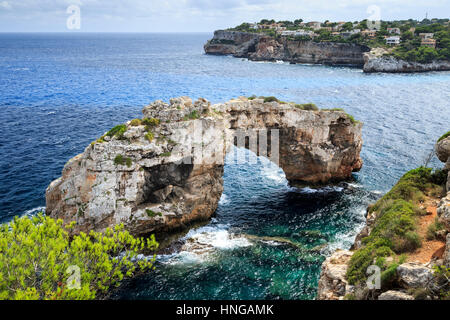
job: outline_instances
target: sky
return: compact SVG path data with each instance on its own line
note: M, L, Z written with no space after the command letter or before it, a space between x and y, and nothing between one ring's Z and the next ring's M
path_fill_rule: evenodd
M422 20L428 12L428 18L450 18L450 0L331 0L0 0L0 32L209 32L238 25L243 22L255 22L265 18L279 20L292 20L300 18L306 21L354 21L379 16L383 20L407 19L411 18Z

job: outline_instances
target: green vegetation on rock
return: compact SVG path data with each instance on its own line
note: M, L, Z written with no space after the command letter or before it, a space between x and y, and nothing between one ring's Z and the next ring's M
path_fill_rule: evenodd
M108 228L104 233L91 232L87 234L83 233L70 237L69 232L73 225L64 226L62 220L55 220L40 214L32 218L26 217L20 218L16 217L11 223L0 225L0 299L29 300L86 300L100 298L107 293L109 288L118 286L125 277L129 277L139 271L152 270L155 256L149 260L134 260L140 252L153 252L159 247L153 235L149 239L135 238L123 229L123 225L117 226L113 229Z
M106 133L106 136L113 137L115 137L120 140L124 139L124 134L127 130L127 126L125 124L121 124L114 127Z
M439 142L445 139L450 136L450 131L448 131L448 132L444 134L444 135L439 138L437 142Z
M140 119L134 119L130 121L130 125L133 126L140 126L142 124L142 120Z
M380 266L385 277L385 283L392 282L391 278L395 276L396 262L385 264L386 258L390 256L396 258L396 254L401 254L412 251L421 246L421 240L417 232L417 218L421 211L417 206L423 201L426 194L442 192L445 181L440 171L433 172L430 168L419 167L406 173L391 190L369 209L369 214L374 214L375 218L370 235L362 239L362 247L352 255L347 272L347 278L350 284L358 284L367 278L366 271L369 266L375 263Z
M114 159L115 166L116 165L127 165L127 167L131 167L132 165L132 159L128 157L124 157L123 155L119 154Z

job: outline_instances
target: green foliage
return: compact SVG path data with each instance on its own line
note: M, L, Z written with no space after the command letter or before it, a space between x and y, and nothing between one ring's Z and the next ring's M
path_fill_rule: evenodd
M312 103L307 103L305 104L295 104L295 107L302 110L317 111L320 109L314 104Z
M142 124L147 126L150 127L154 127L159 125L160 124L160 120L156 118L145 118L142 120Z
M375 218L370 235L362 240L363 247L355 252L350 261L347 273L347 278L352 285L367 279L365 273L368 267L375 262L383 269L382 278L387 286L395 281L395 265L386 266L383 257L392 256L414 250L421 246L421 240L416 231L417 225L417 215L421 213L417 208L417 203L423 200L424 194L440 186L434 183L440 180L438 172L434 172L429 168L420 167L406 173L391 190L374 205L369 208L369 212L375 214Z
M114 164L117 165L127 165L127 167L131 167L132 165L132 159L127 157L122 156L124 155L118 154L114 159Z
M439 138L437 142L439 142L445 139L450 136L450 131L449 131L443 135Z
M264 103L271 102L279 102L279 101L276 97L272 96L267 96L269 97L263 97L264 99Z
M110 130L107 132L106 136L112 137L116 137L117 139L122 140L124 139L124 134L127 130L127 128L125 124L121 124L114 127Z
M356 284L367 279L367 275L366 272L369 266L373 265L376 262L377 258L390 256L394 253L390 248L391 244L388 240L384 239L377 239L370 243L366 244L366 246L356 251L353 255L351 259L348 267L346 276L350 284Z
M115 165L123 165L125 163L125 159L124 159L123 155L120 154L118 155L114 158L114 161Z
M164 153L163 153L159 156L164 157L170 157L171 156L171 152L166 152Z
M142 120L140 119L134 119L130 121L130 125L133 126L140 126L142 124Z
M153 236L147 239L135 238L125 231L123 225L107 230L103 233L91 232L87 234L83 233L70 237L68 231L73 225L64 228L62 220L55 220L41 214L32 218L24 217L15 219L9 224L0 225L0 299L55 300L65 299L76 300L95 299L106 293L109 288L118 286L123 279L132 275L138 271L152 270L155 256L150 260L140 260L133 262L138 254L145 250L156 251L158 244ZM71 289L71 273L67 271L72 266L80 269L80 289Z
M193 120L201 118L200 117L200 115L198 111L197 110L193 110L190 114L186 115L184 118L185 121L189 120Z
M132 159L130 158L126 158L126 161L125 159L127 167L131 167L132 165Z
M356 300L356 296L353 294L347 294L344 296L344 300Z
M434 222L429 225L427 231L427 236L426 234L427 240L433 240L437 239L437 232L440 231L445 230L445 226L440 222L438 217L436 217Z
M155 212L149 209L146 209L146 213L148 217L153 217L151 218L158 216L162 216L162 213L160 212Z
M152 142L154 138L154 134L150 131L145 134L145 139L146 139L150 142Z

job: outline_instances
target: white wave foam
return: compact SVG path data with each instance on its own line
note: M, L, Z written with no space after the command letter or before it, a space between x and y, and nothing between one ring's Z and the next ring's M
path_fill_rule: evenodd
M219 201L219 205L225 205L229 203L230 201L228 197L225 193L223 193Z
M158 256L158 260L163 263L173 264L186 263L199 263L210 259L212 253L218 250L230 250L238 248L250 246L252 244L244 237L231 235L222 224L217 226L207 226L192 230L184 237L181 240L185 242L182 247L180 252L169 255L162 256Z
M31 209L24 212L23 216L31 217L36 215L41 212L45 212L46 207L37 207L32 209Z

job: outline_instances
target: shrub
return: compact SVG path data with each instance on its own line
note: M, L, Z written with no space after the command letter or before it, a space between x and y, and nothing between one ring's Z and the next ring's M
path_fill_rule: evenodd
M164 153L163 153L159 156L164 157L170 157L171 156L171 152L166 152Z
M145 138L150 142L152 142L154 138L154 134L150 131L145 134Z
M162 216L162 213L160 212L156 212L149 209L146 209L146 213L148 217L151 217Z
M308 104L295 104L295 107L302 110L314 111L318 111L319 109L315 104L311 103L306 103Z
M115 137L119 139L120 140L124 139L124 134L127 130L127 129L126 125L122 124L114 127L110 130L108 131L106 135L110 137Z
M376 262L378 258L391 256L393 252L390 248L391 244L388 240L384 239L376 239L376 240L355 252L350 260L348 267L346 276L349 283L353 285L363 281L367 279L367 275L366 272L368 267Z
M116 165L127 165L127 167L131 167L132 165L132 159L128 157L126 159L123 155L119 154L114 159L115 166Z
M187 120L192 120L199 119L200 117L200 116L197 110L194 110L189 114L184 117L185 122Z
M159 125L160 124L160 120L156 118L145 118L142 120L142 124L143 124L149 127L154 127Z
M253 100L257 98L256 95L253 95L249 97L248 96L248 100Z
M126 163L127 167L131 167L132 165L132 159L130 158L126 158Z
M62 220L55 220L40 214L32 218L26 217L16 218L9 224L0 225L0 299L48 299L52 300L71 299L85 300L98 298L107 292L110 287L118 286L124 277L132 276L136 271L152 270L155 256L150 260L135 260L139 252L146 250L156 251L158 244L153 236L145 240L141 238L135 238L125 231L123 225L117 226L113 229L108 228L104 233L91 232L87 234L83 233L70 237L68 230L74 225L64 226ZM72 289L74 283L72 279L74 274L79 274L81 280L79 289Z
M440 222L438 217L436 217L434 222L429 225L428 227L426 236L427 240L436 240L437 238L437 232L445 229L444 225Z
M123 155L120 154L118 155L114 158L114 161L115 165L123 165L125 162Z
M140 126L142 123L141 119L133 119L132 121L131 119L130 125L133 126Z
M263 97L264 99L264 103L271 102L279 102L279 101L276 97L272 96L267 96L269 97Z
M444 134L444 135L439 138L437 142L439 142L446 138L450 136L450 131L448 131L448 132Z

